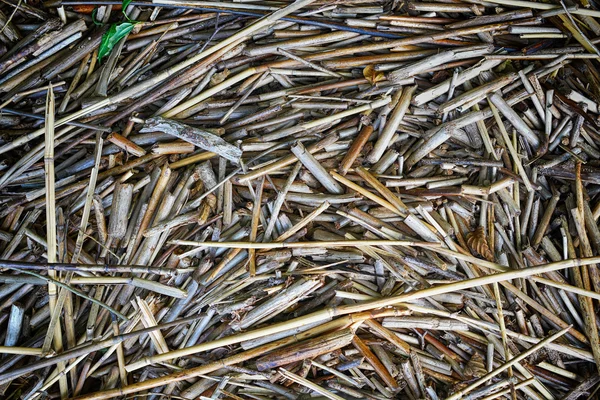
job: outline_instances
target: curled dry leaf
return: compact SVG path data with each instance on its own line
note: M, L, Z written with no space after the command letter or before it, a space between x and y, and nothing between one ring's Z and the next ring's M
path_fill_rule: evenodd
M467 235L467 243L471 251L475 252L482 256L488 260L493 262L494 256L488 245L486 235L483 227L479 226L475 231L471 232Z
M213 86L221 83L230 75L230 71L226 67L222 72L216 73L211 77L210 81Z
M216 205L217 199L215 195L211 193L206 198L202 205L199 219L198 220L200 224L201 224L205 223L216 208Z
M480 378L488 373L486 368L485 361L481 355L477 352L475 352L470 359L466 365L464 370L464 374L469 377L474 378Z
M363 69L363 75L371 84L375 84L378 82L385 80L385 75L384 73L380 71L376 71L374 66L373 65L369 65Z

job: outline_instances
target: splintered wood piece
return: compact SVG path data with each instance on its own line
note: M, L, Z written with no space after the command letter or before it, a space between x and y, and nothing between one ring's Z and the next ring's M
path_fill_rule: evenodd
M218 136L203 130L186 125L180 122L160 117L155 117L146 120L143 127L139 132L163 132L175 137L179 138L200 148L215 153L224 158L237 164L240 160L242 154L242 150L228 143Z
M346 346L353 341L354 333L352 329L344 329L315 339L311 339L279 350L257 360L257 370L263 371L307 359L311 359L320 355L325 354Z

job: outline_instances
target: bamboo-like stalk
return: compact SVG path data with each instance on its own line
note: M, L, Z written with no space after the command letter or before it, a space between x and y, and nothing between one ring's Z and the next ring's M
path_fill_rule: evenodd
M546 285L554 287L577 294L599 300L600 296L596 293L592 291L583 289L578 287L562 283L553 281L552 280L540 277L533 277L530 278L536 282L542 283Z
M56 234L56 214L55 191L54 150L55 116L54 111L55 106L54 93L52 85L47 92L46 107L45 136L45 148L44 155L45 175L46 197L46 216L47 238L47 258L50 263L56 262L57 247ZM58 324L50 327L51 331L46 334L47 339L41 352L48 353L51 343L56 352L61 352L63 348L61 326ZM56 307L57 299L57 289L55 283L48 283L49 304L52 309ZM67 382L65 377L59 380L60 385L61 397L66 398L68 391ZM50 279L54 280L58 277L55 271L49 271L48 275ZM59 371L64 370L64 364L58 364Z
M589 243L585 229L584 216L584 196L581 178L581 165L579 162L576 167L576 181L575 183L577 208L571 210L575 223L577 231L580 235L581 247L582 254L589 254L593 252ZM596 323L596 318L593 312L592 300L588 297L583 297L581 302L583 307L585 325L585 329L589 339L594 358L597 363L600 356L600 340ZM594 273L590 274L588 267L586 266L574 272L575 280L578 286L582 287L587 290L591 290L592 286L589 278L594 276Z
M342 329L347 327L354 322L371 318L370 314L361 314L338 319L330 322L321 324L316 327L289 338L285 338L244 352L240 354L229 357L225 360L198 367L187 371L185 374L177 374L177 377L170 377L178 380L183 380L193 376L199 376L216 370L226 365L236 364L263 354L281 347L290 344L336 329ZM108 398L147 389L154 387L160 386L164 384L164 378L150 379L138 385L132 385L126 389L118 389L109 391L99 392L95 395L82 396L82 399L91 399L102 398L102 396L108 396Z
M395 380L389 373L381 362L372 352L368 347L358 336L354 336L352 342L354 345L373 367L377 373L392 390L396 391L399 387Z
M133 185L129 184L123 184L119 182L115 188L115 192L113 196L113 202L111 208L111 215L108 227L108 236L107 243L111 243L112 240L118 240L123 238L127 229L127 215L129 211L133 195Z
M22 347L8 346L10 347L4 346L0 346L0 353L3 354L11 354L26 355L30 355L40 357L42 356L42 349L40 348L32 348Z
M377 246L383 245L390 246L407 246L432 247L438 247L439 243L422 242L416 241L392 240L352 240L330 241L298 242L283 242L263 243L241 242L197 242L181 240L173 240L170 244L197 246L201 246L219 248L261 249L296 248L325 247L323 248L337 247Z
M278 51L280 49L286 50L313 45L317 45L351 38L357 35L356 33L346 32L333 32L327 34L311 36L306 38L293 39L288 41L284 41L273 45L268 45L258 46L245 50L245 54L252 56Z
M370 104L362 106L327 117L309 123L303 124L294 128L294 132L296 132L326 124L340 118L363 112L381 107L390 102L390 98L386 96L385 98L371 102ZM273 171L291 164L297 160L295 156L289 156L277 162L272 163L265 167L246 174L241 177L239 181L243 182L248 181ZM321 141L311 145L306 148L307 152L312 154L321 149L329 143L336 140L335 136L328 136Z
M22 306L19 303L11 305L11 308L8 321L8 327L6 335L4 342L4 347L10 347L14 346L18 343L21 332L23 322L24 310Z
M111 104L115 104L122 100L127 98L134 93L142 91L142 88L148 88L153 86L182 70L212 54L222 49L232 45L242 38L267 26L273 23L287 15L315 1L313 0L300 0L290 5L277 11L263 19L260 20L232 36L214 45L193 57L175 66L164 71L160 74L145 82L143 85L135 86L114 96L98 102L80 111L68 115L56 121L57 127L74 120L89 113ZM28 135L21 140L11 142L10 146L5 146L0 149L0 153L10 150L42 134L44 130L38 130ZM165 115L167 117L174 115L181 110L174 109ZM189 107L191 104L185 103L180 106L184 109Z
M74 277L70 280L72 284L92 285L111 285L115 284L126 285L131 285L146 289L172 297L179 298L184 298L188 294L183 290L178 288L172 287L156 282L135 277L100 277L96 278L92 277Z
M117 344L117 356L119 372L121 383L126 386L128 384L127 373L125 369L125 358L122 343ZM112 326L115 336L119 336L119 326L117 322L113 320L112 322Z
M330 352L348 345L354 339L354 329L347 328L342 330L336 331L318 338L305 341L279 350L271 353L257 360L257 370L263 371L281 366L305 359L313 358L326 353Z
M334 77L343 78L343 75L329 70L325 68L311 62L295 55L289 52L282 48L278 47L277 52L289 58L300 62L308 66L313 69L326 73L326 74Z
M371 124L363 126L358 135L353 142L352 145L344 157L342 161L338 170L342 176L346 174L353 164L361 151L369 139L374 130Z
M534 300L529 296L521 291L513 285L507 282L502 282L501 284L526 303L533 307L543 315L550 320L555 324L563 328L568 325L561 319L550 311ZM589 342L585 335L573 328L571 328L569 332L575 337L579 340L585 342Z
M447 113L455 109L462 111L468 110L472 105L479 102L489 93L498 91L503 87L511 83L516 79L516 75L510 74L491 81L471 90L467 91L462 94L451 99L449 98L445 103L441 104L438 110L438 113Z
M291 148L292 152L298 159L314 176L327 190L329 193L336 194L341 194L344 192L342 187L334 180L312 155L302 144L300 141Z
M302 166L301 162L297 162L295 166L292 170L287 179L282 189L280 190L272 208L271 215L269 222L264 232L265 238L270 238L274 228L277 220L282 206L286 198L287 193L297 176Z
M520 278L577 266L599 263L600 257L593 257L586 259L572 259L550 264L495 274L425 289L403 295L351 305L339 307L335 310L327 309L315 312L306 316L265 328L239 334L233 337L220 339L208 344L175 351L158 356L148 357L135 363L128 365L128 371L132 371L155 362L160 362L194 353L199 351L203 351L220 346L227 345L274 333L301 325L318 321L334 316L375 309L426 297L493 283ZM360 244L370 245L364 241Z
M96 184L103 145L103 140L98 132L96 135L96 145L94 159L94 166L90 174L90 182L88 186L84 207L78 234L71 262L73 263L77 263L83 244L91 207Z
M393 136L398 128L408 108L413 95L416 90L417 86L411 86L404 89L399 93L401 94L391 115L379 137L372 151L367 158L369 162L374 163L378 161L387 149Z
M141 147L132 142L125 137L115 132L113 132L107 136L106 140L112 143L121 148L127 152L135 156L140 157L146 154L146 151Z
M460 398L467 393L508 368L517 363L541 348L548 343L550 343L567 332L569 328L565 328L544 339L526 351L515 357L476 381L465 388L458 391L446 399L449 400L454 400Z
M542 238L545 234L549 223L551 218L560 199L560 194L555 192L552 197L547 204L543 215L532 240L532 245L537 246L541 242Z
M478 48L476 47L467 51L458 52L450 50L434 55L396 70L386 75L387 79L394 83L413 75L419 74L427 70L448 62L459 60L463 58L468 58L480 56L491 52L492 48L488 46L481 46Z
M334 179L335 179L351 189L355 190L362 195L379 204L391 211L403 217L403 213L396 208L393 204L375 195L374 194L335 172L330 172Z
M499 110L524 137L530 143L535 147L539 147L540 143L539 139L510 106L496 93L489 96L490 101L496 106Z
M185 268L172 270L174 269L136 265L115 265L105 264L101 265L97 264L80 264L56 263L54 264L18 261L10 261L0 260L0 268L8 268L18 270L24 269L29 270L44 271L49 270L75 272L81 273L83 275L92 272L107 272L111 273L126 272L141 274L154 274L164 276L174 276L186 270Z
M264 187L265 178L261 177L259 182L255 196L255 200L253 206L252 218L251 223L251 228L249 238L250 241L255 241L257 236L258 230L258 226L260 222L261 213L262 207L262 199ZM249 273L251 277L256 276L256 268L255 249L249 249L248 255L249 259Z
M518 171L528 191L532 191L533 189L529 180L529 177L525 174L524 169L520 162L518 154L508 136L506 129L499 116L495 106L490 103L490 107L497 123L500 131L505 142L506 146L510 153L516 165L517 165Z
M360 176L374 188L388 201L399 211L401 215L406 215L408 212L408 207L394 194L386 187L378 181L376 177L372 175L369 171L359 166L356 171Z
M289 238L296 233L329 208L330 204L326 201L318 207L309 214L290 229L280 235L275 241L278 242L282 242Z
M343 398L330 392L306 379L282 368L277 371L284 377L290 380L308 388L320 394L329 399L334 400L343 400Z
M435 148L443 143L449 139L452 133L446 129L440 129L423 143L416 148L405 161L405 168L409 169L413 166ZM451 128L453 131L454 127Z
M398 347L405 355L409 355L411 351L410 345L402 340L396 335L391 331L384 327L380 324L374 320L368 320L364 322L370 328Z
M505 395L513 392L513 387L510 387L512 388L502 390L494 393L491 395L482 398L482 400L492 400L497 398L503 395ZM527 386L531 384L535 381L535 378L530 378L525 380L514 385L514 389L516 392L516 390Z
M61 361L66 361L73 358L88 356L92 352L114 346L129 339L135 338L141 335L146 334L157 329L164 329L184 323L190 322L202 316L193 316L148 328L142 329L128 333L122 334L117 337L113 337L99 341L99 342L69 350L59 355L41 360L32 365L25 366L16 371L12 371L9 375L13 377L17 377L30 372L43 368L54 365ZM7 377L8 381L13 378Z

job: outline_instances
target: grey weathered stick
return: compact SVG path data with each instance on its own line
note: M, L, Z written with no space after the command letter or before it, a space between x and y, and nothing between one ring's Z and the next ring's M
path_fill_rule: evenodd
M411 76L419 74L427 70L448 62L479 56L490 53L493 49L493 46L480 46L466 51L460 51L448 50L432 56L427 57L417 62L408 65L387 74L387 79L391 82L396 83Z
M279 192L277 197L273 205L271 212L271 216L264 235L266 240L270 238L274 228L282 206L285 201L287 193L297 176L302 166L302 162L297 162L293 168L286 181L283 187Z
M221 138L213 134L170 119L166 119L161 117L154 117L146 120L143 127L139 132L153 132L160 131L181 139L193 144L205 150L210 151L236 164L239 163L242 152L239 148L228 143Z
M24 314L24 309L22 305L16 303L11 306L10 314L8 319L8 323L7 330L4 342L4 346L11 347L17 345L20 337Z
M502 61L500 60L494 60L484 59L479 63L472 67L458 73L455 83L456 85L460 85L465 82L478 76L482 72L487 71L499 65ZM418 106L422 105L446 93L450 89L451 79L448 79L443 82L431 88L427 89L415 96L412 102Z
M413 95L417 88L417 85L402 88L401 95L391 115L379 137L372 151L369 155L367 159L369 162L374 163L378 162L381 157L388 147L392 138L399 126L408 108Z
M120 239L124 237L127 229L127 218L131 205L133 193L133 184L124 184L118 183L115 189L108 228L108 237L114 239Z
M298 159L314 176L326 189L329 193L338 194L344 193L343 189L320 164L310 152L303 146L301 142L297 142L291 149L292 152Z
M489 96L490 100L507 119L515 128L518 132L522 134L527 141L537 148L540 144L540 141L538 137L527 125L521 118L506 102L497 92Z

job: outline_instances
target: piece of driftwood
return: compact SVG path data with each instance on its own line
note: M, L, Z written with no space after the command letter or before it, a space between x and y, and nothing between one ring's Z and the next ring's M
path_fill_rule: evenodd
M179 138L200 148L214 153L234 163L238 163L242 154L240 149L228 143L216 135L181 123L176 121L159 117L155 117L146 120L143 127L139 132L163 132L169 135Z

